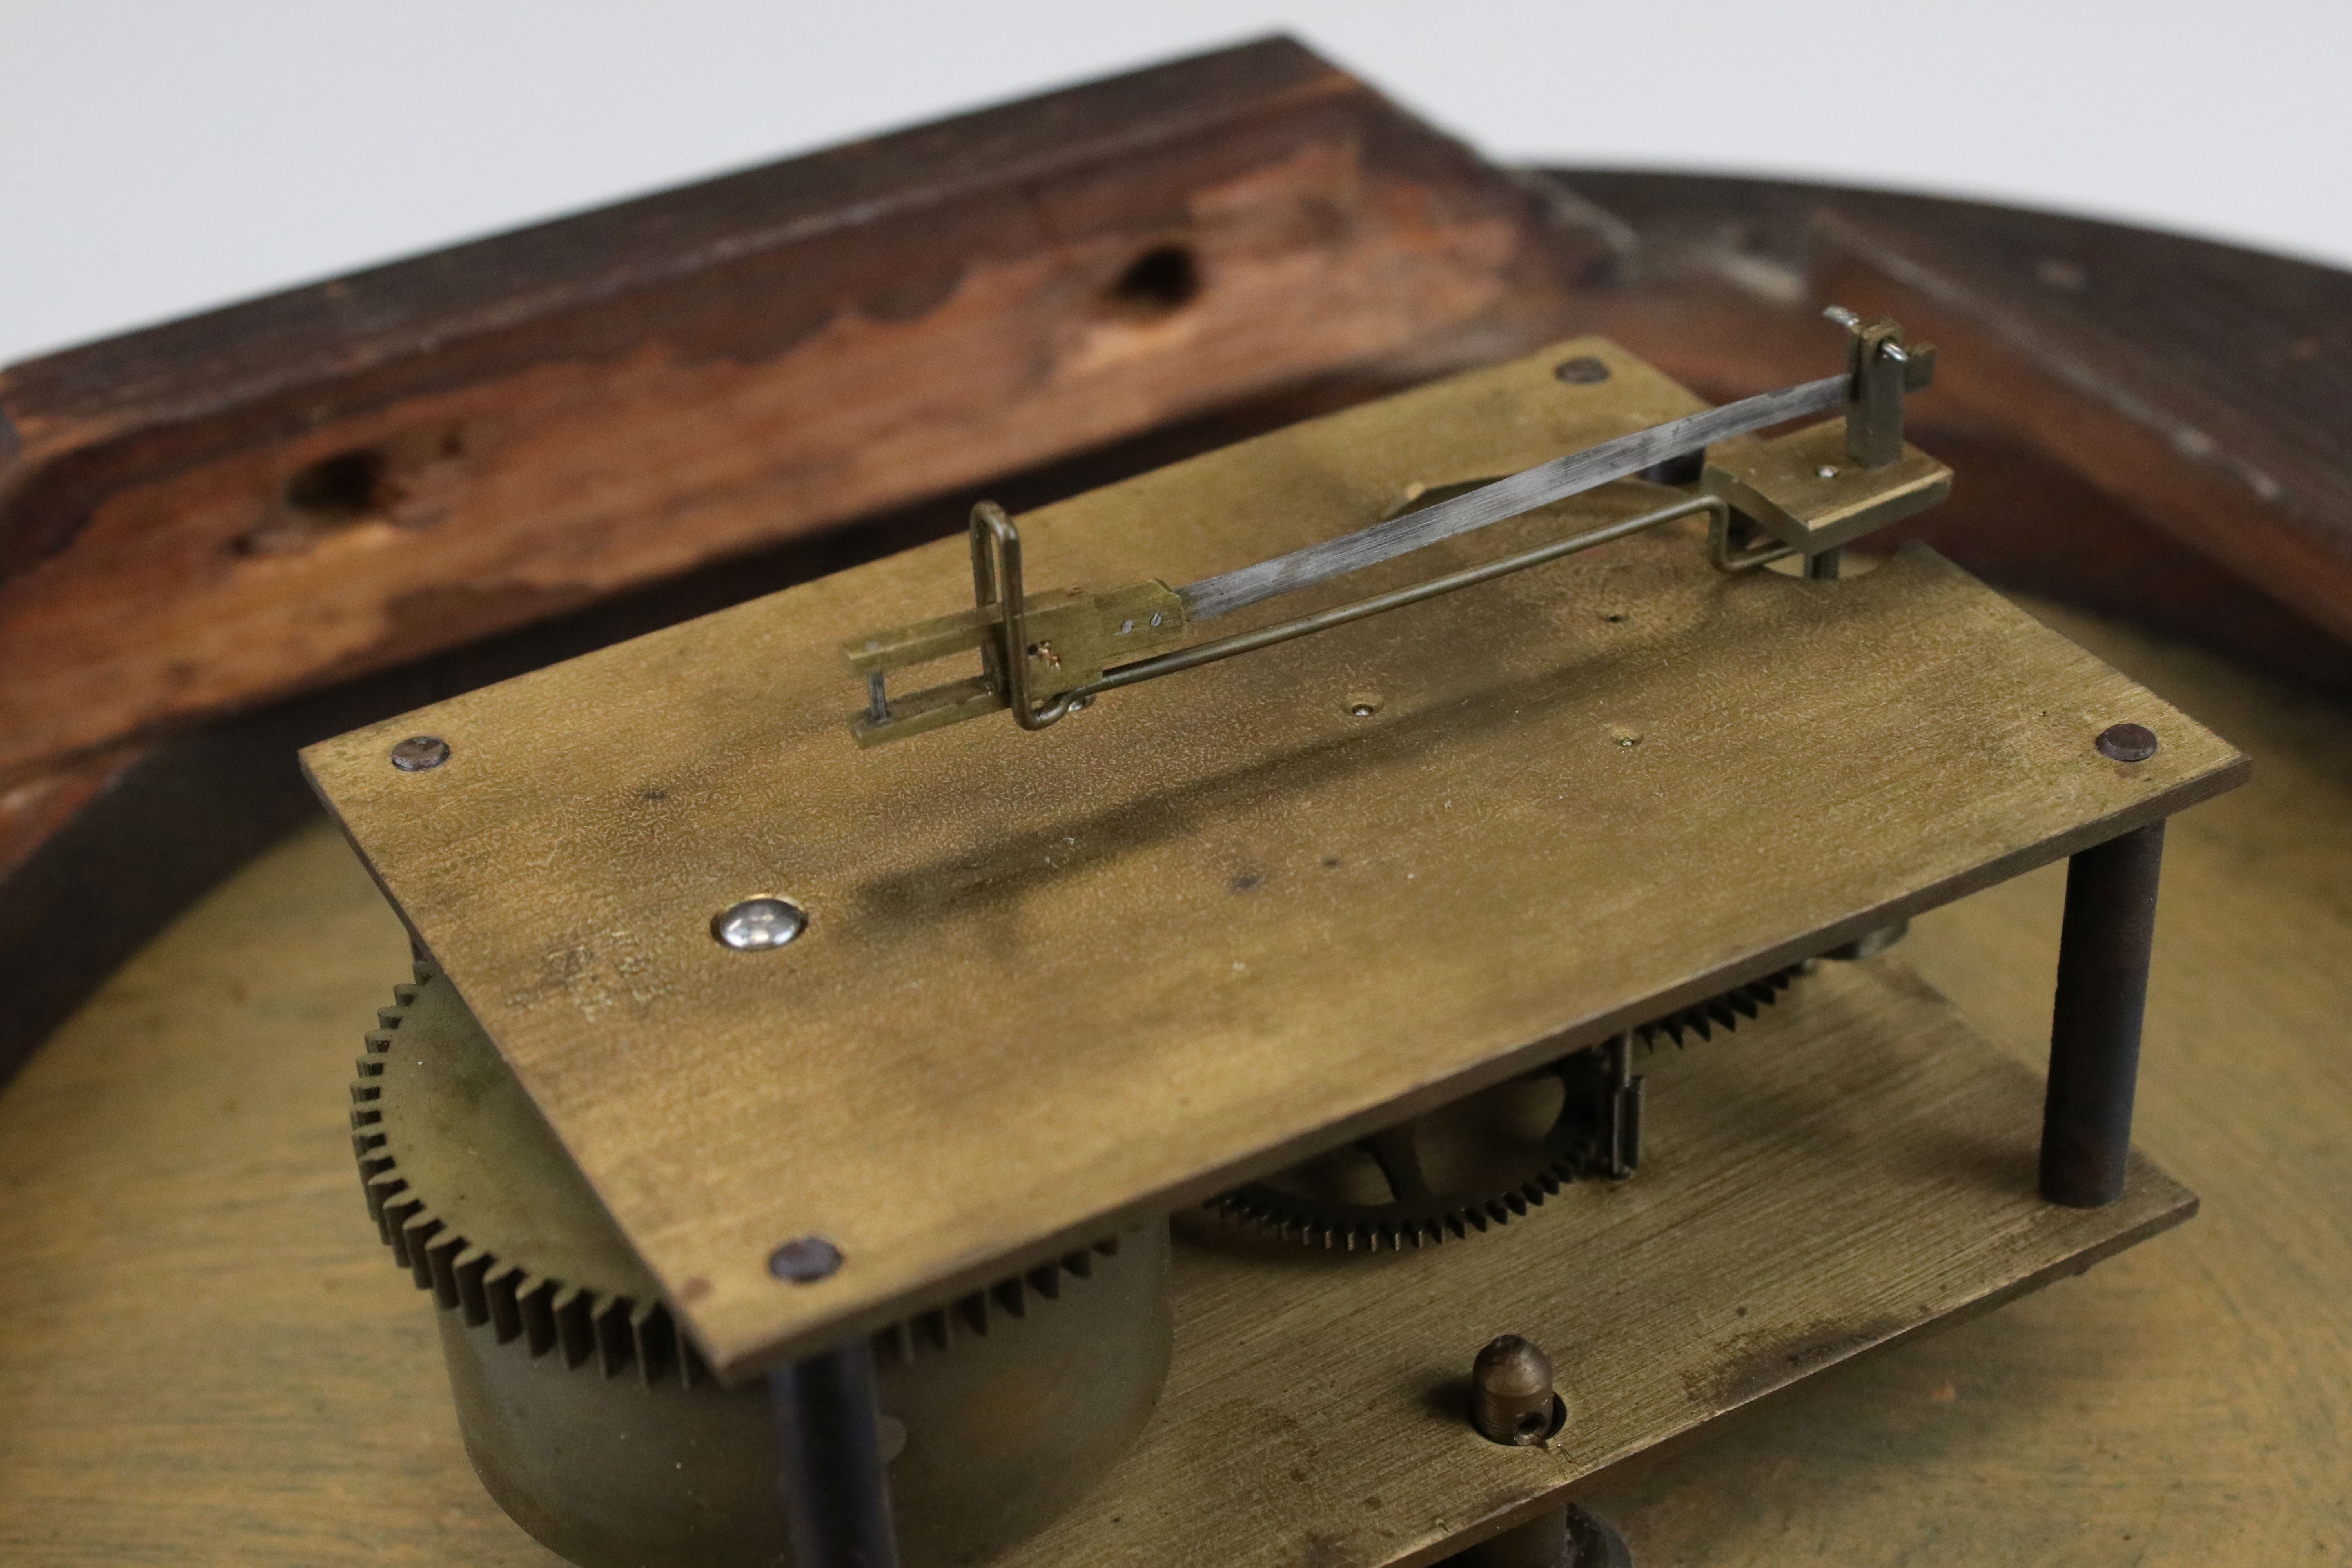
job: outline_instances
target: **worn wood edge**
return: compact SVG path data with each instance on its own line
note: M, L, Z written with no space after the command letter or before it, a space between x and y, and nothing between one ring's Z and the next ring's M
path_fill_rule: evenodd
M2102 489L2125 499L2146 521L2346 641L2352 640L2352 540L2337 538L2294 509L2263 500L2242 477L2218 464L2183 459L2181 447L2199 434L2185 425L2168 429L2132 391L2070 356L2053 353L2037 324L2011 317L1853 219L1840 219L1831 230L1868 269L1832 267L1824 273L1832 289L1854 297L1865 310L1897 310L1919 332L1941 339L1955 373L1941 378L1944 396L1979 421L2021 433L2064 429L2073 466Z
M1016 184L1193 135L1235 112L1252 116L1330 97L1374 96L1369 87L1287 35L1279 34L1106 75L615 202L0 366L0 405L21 447L37 463L58 450L40 427L68 416L106 419L100 433L115 434L141 420L210 415L304 379L348 380L353 365L415 355L419 318L435 316L436 346L614 299L755 254L807 244L1007 184ZM1112 140L1071 140L1071 121L1112 115L1125 123ZM763 204L763 220L746 237L736 226L733 203ZM258 365L238 363L238 352L272 357ZM1155 122L1139 111L1138 97L1163 117ZM312 362L289 370L286 355Z

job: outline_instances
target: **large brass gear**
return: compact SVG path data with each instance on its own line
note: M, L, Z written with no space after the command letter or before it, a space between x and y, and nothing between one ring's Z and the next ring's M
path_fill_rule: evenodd
M1304 1244L1348 1251L1414 1248L1467 1237L1525 1215L1579 1176L1604 1173L1611 1083L1605 1046L1572 1053L1514 1081L1496 1086L1211 1200L1211 1208L1234 1221ZM1732 1029L1772 1004L1811 964L1799 963L1652 1021L1633 1030L1634 1043L1648 1048Z
M778 1500L775 1441L765 1387L721 1388L453 985L423 964L370 1034L352 1092L353 1137L371 1215L394 1257L434 1300L467 1453L493 1498L545 1545L586 1568L769 1568L792 1562ZM1165 1222L1131 1231L914 1315L874 1336L879 1389L903 1559L909 1567L973 1562L1035 1531L1089 1489L1142 1427L1166 1373L1172 1341Z

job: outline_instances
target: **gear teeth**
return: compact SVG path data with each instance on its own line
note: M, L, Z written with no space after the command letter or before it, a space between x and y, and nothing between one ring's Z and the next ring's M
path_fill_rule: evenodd
M514 1265L501 1263L493 1258L484 1271L482 1281L488 1310L488 1323L497 1343L508 1343L519 1337L521 1331L520 1313L516 1296L516 1287L522 1271Z
M1311 1219L1287 1209L1279 1192L1261 1186L1244 1188L1212 1200L1209 1206L1224 1216L1286 1240L1333 1251L1367 1252L1415 1250L1479 1235L1526 1215L1563 1189L1575 1175L1571 1163L1556 1159L1521 1184L1501 1194L1433 1215L1405 1218L1376 1214L1351 1219Z
M1470 1199L1433 1213L1399 1215L1389 1210L1400 1205L1367 1205L1332 1215L1311 1202L1259 1183L1211 1199L1208 1207L1230 1219L1298 1244L1331 1250L1375 1252L1441 1245L1449 1240L1464 1240L1527 1215L1576 1178L1581 1165L1578 1154L1557 1154L1527 1179L1497 1194ZM1706 1040L1759 1017L1807 968L1802 963L1776 971L1636 1027L1635 1037L1654 1050L1663 1037L1682 1047L1687 1035Z
M457 1307L467 1326L480 1327L489 1322L490 1310L486 1275L494 1260L487 1251L470 1244L452 1259L451 1271L457 1300Z
M435 1283L429 1255L436 1238L443 1238L444 1223L421 1205L401 1227L402 1246L395 1253L404 1251L413 1279L420 1289L433 1289Z
M553 1302L559 1288L556 1282L542 1276L531 1275L517 1288L517 1306L529 1352L534 1359L543 1356L554 1348L558 1338Z
M424 1205L404 1190L385 1199L383 1212L383 1231L395 1260L402 1268L414 1269L409 1245L409 1223L424 1212Z
M1790 987L1804 967L1801 964L1788 966L1637 1027L1634 1034L1646 1046L1654 1049L1661 1037L1670 1039L1678 1048L1694 1034L1702 1041L1712 1040L1715 1030L1734 1031L1742 1020L1754 1021Z
M650 1388L668 1373L676 1340L667 1311L657 1302L635 1303L627 1321L635 1359L642 1383Z
M663 1302L612 1294L532 1273L458 1233L408 1188L383 1124L383 1095L387 1060L409 1010L436 972L419 962L415 983L394 986L395 1005L378 1010L378 1027L367 1031L350 1089L352 1143L371 1221L394 1258L420 1289L432 1291L438 1310L456 1311L468 1328L488 1327L500 1345L521 1340L534 1360L558 1352L567 1369L593 1365L607 1379L633 1370L646 1386L673 1382L689 1388L713 1380L709 1367ZM998 1317L1024 1318L1034 1300L1059 1300L1065 1278L1090 1279L1096 1258L1116 1256L1121 1244L1115 1235L876 1332L877 1353L900 1361L950 1352L960 1332L985 1336Z
M597 1350L593 1313L596 1298L595 1293L577 1285L568 1285L560 1289L551 1306L558 1340L566 1368L578 1368Z

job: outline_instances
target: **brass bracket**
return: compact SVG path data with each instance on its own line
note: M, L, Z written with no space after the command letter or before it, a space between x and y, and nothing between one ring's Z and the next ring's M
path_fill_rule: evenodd
M1738 570L1792 555L1828 561L1845 544L1947 499L1952 470L1903 439L1905 396L1931 384L1937 359L1933 344L1906 345L1902 328L1889 318L1865 321L1843 307L1832 306L1823 314L1849 331L1851 387L1845 415L1771 440L1739 439L1711 450L1700 483L1728 506L1710 536L1710 560L1720 570ZM1777 542L1754 543L1759 533Z
M1714 536L1728 527L1729 508L1715 495L1699 494L1533 549L1310 616L1181 648L1172 648L1188 624L1180 595L1155 580L1098 595L1074 589L1036 596L1024 595L1019 531L999 506L986 501L975 507L971 525L976 601L972 610L848 640L841 646L846 662L868 682L869 707L851 716L851 734L861 747L880 744L1009 708L1023 729L1043 730L1109 690L1207 665L1524 571L1701 512L1712 514ZM975 647L982 654L982 674L893 700L887 690L887 673ZM1110 659L1130 651L1144 657L1107 668Z
M1015 526L995 502L976 505L970 525L975 601L971 609L850 640L841 646L849 668L867 680L868 706L852 718L851 733L860 747L883 743L1009 708L1023 729L1044 729L1083 703L1111 665L1172 648L1187 625L1182 601L1164 583L1150 581L1097 595L1074 588L1032 596L1025 593L1021 542ZM975 648L982 657L982 674L893 699L887 689L887 674Z
M1837 549L1847 541L1941 500L1949 490L1950 470L1902 441L1903 397L1931 382L1936 356L1932 345L1906 346L1901 327L1886 318L1867 321L1834 305L1825 313L1852 333L1845 416L1774 441L1728 438L1701 473L1699 494L1520 553L1326 611L1187 647L1179 646L1191 622L1186 594L1155 579L1097 595L1076 588L1032 596L1024 588L1021 536L1009 517L992 501L974 507L970 528L975 599L970 610L848 640L841 646L849 668L867 681L868 707L851 717L851 733L860 747L885 743L1008 708L1023 730L1045 730L1103 692L1222 660L1532 568L1704 510L1711 516L1707 558L1719 571L1745 571L1793 553L1806 555L1810 575L1833 575ZM980 674L893 699L887 684L890 673L972 649L982 656ZM1775 536L1778 544L1756 546L1758 529ZM1834 379L1790 391L1834 390Z

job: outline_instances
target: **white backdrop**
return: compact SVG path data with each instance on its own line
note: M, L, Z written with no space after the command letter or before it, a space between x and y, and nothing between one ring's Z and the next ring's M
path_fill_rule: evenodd
M1198 0L1148 5L1103 0L0 0L0 362L585 205L1267 31L1286 28L1493 153L1509 158L1783 174L1976 195L2124 218L2352 265L2352 0Z

